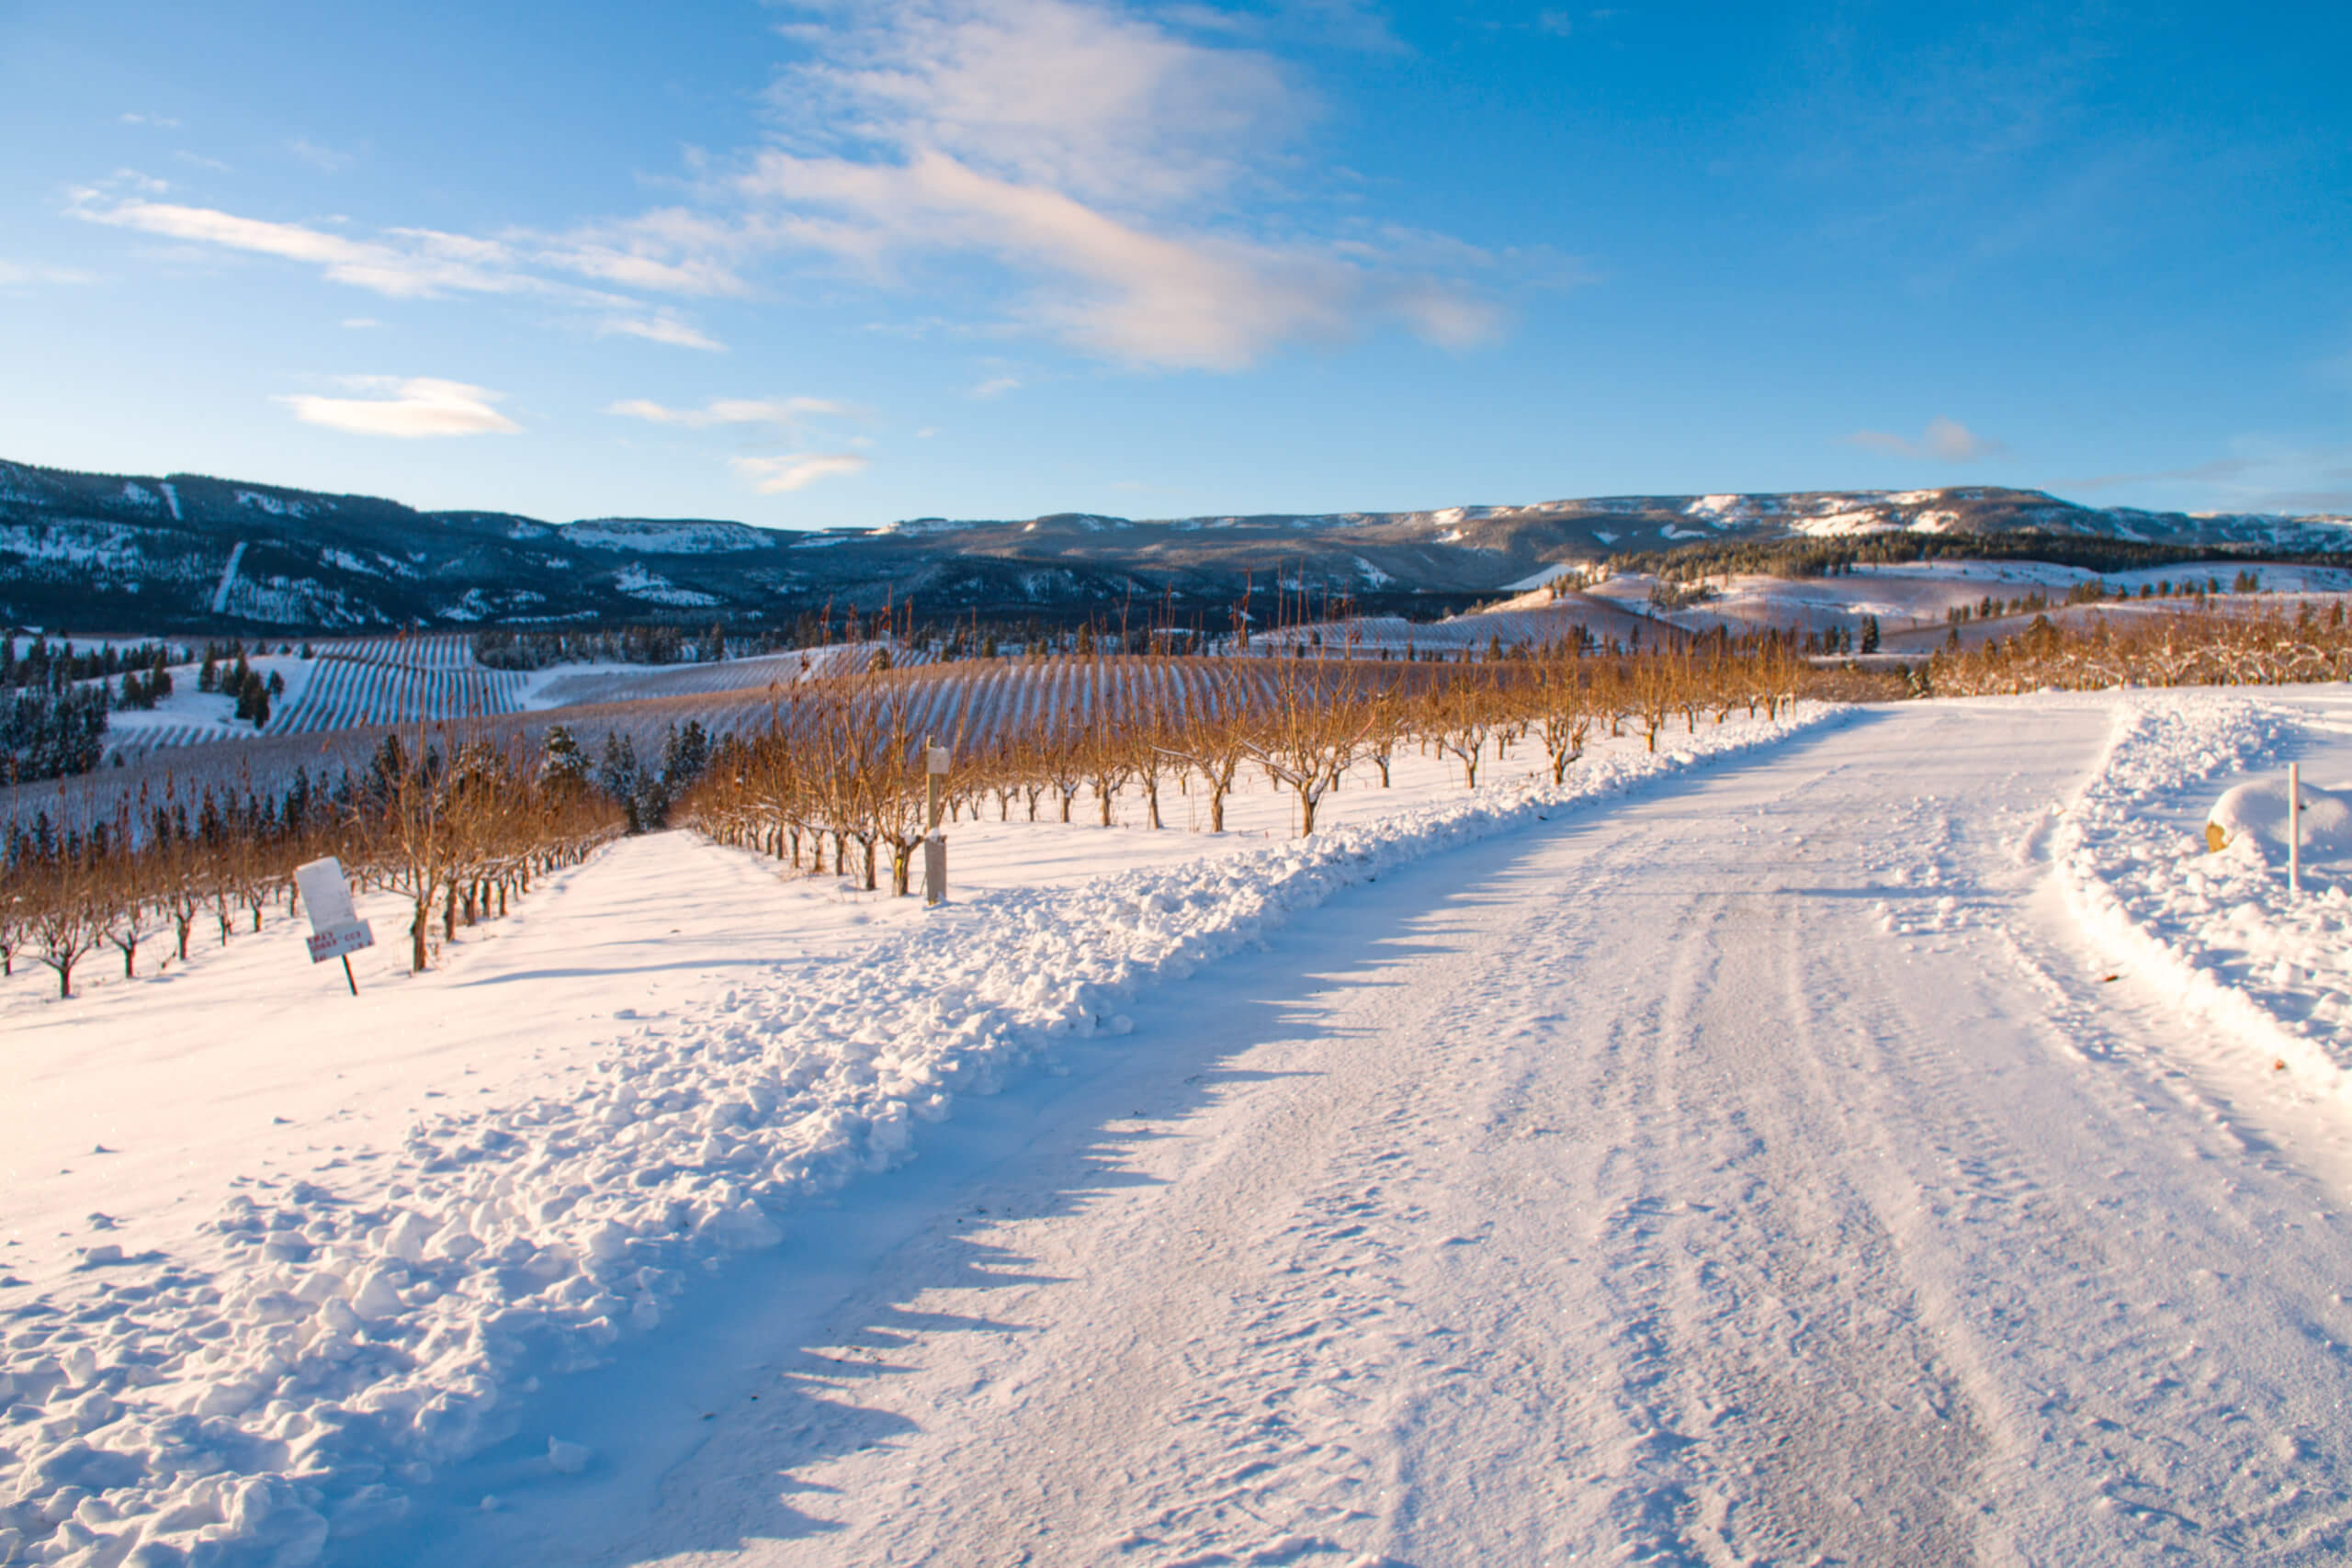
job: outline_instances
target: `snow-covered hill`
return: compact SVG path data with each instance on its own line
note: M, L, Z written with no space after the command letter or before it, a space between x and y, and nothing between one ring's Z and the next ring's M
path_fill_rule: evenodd
M1611 497L1409 512L1205 516L1153 521L1069 513L1019 520L922 520L806 534L781 533L728 521L610 518L557 525L494 512L420 513L393 502L193 476L107 477L0 462L0 620L47 626L314 633L700 616L786 623L807 613L908 604L936 622L969 616L1063 623L1142 615L1222 630L1239 604L1261 625L1341 600L1368 612L1425 618L1544 583L1566 566L1702 544L2026 535L2159 546L2338 552L2352 545L2352 524L2336 517L2199 516L2082 507L2040 492L1992 489Z

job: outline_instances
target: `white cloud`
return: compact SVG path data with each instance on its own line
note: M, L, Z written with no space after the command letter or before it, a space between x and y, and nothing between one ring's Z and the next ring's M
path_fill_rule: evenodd
M791 492L827 477L855 475L869 467L869 460L860 455L845 453L816 454L801 453L771 457L740 457L731 460L735 471L749 481L760 494Z
M301 137L296 137L287 143L287 151L298 159L324 173L334 174L350 166L356 160L353 154L341 152Z
M1174 6L1149 14L1105 0L804 0L782 31L803 48L773 89L774 141L740 160L688 154L689 197L674 205L550 233L511 230L488 238L408 228L361 235L132 196L122 184L77 196L73 210L88 220L312 265L329 279L400 299L509 295L562 302L588 315L594 332L709 351L722 344L643 297L746 296L748 265L782 255L823 262L869 287L920 284L926 261L946 260L956 286L992 296L956 311L958 327L1042 332L1088 355L1136 367L1238 370L1289 344L1340 341L1383 322L1457 349L1494 336L1500 316L1461 279L1498 260L1439 236L1400 236L1369 225L1316 238L1278 214L1279 240L1262 213L1293 196L1277 183L1313 164L1295 146L1317 108L1283 61L1248 41L1296 30L1288 13L1371 48L1395 45L1360 0L1288 0L1270 16ZM345 155L303 141L294 151L326 167Z
M726 352L728 346L667 312L656 312L649 315L607 317L595 328L599 336L620 335L635 336L655 343L711 352Z
M621 287L702 294L739 291L740 285L725 266L708 258L667 261L625 249L624 243L648 247L662 235L677 243L710 231L701 220L658 213L633 225L607 226L595 240L489 239L425 229L394 228L360 239L317 225L254 219L213 209L116 197L86 189L74 196L73 213L89 221L316 266L327 279L402 300L470 295L527 297L594 312L592 329L598 336L628 336L673 346L723 353L726 345L666 308L650 308L630 296L547 275L567 271Z
M1340 338L1380 318L1456 347L1492 333L1494 313L1444 277L1404 273L1380 245L1266 242L1243 231L1229 209L1238 197L1265 194L1261 175L1313 110L1273 57L1249 48L1205 45L1123 9L1067 0L869 0L816 7L822 22L793 30L819 57L786 74L774 94L788 134L736 181L754 229L782 245L828 254L871 277L899 254L980 253L1035 287L1018 317L1090 353L1139 367L1238 370L1284 343Z
M2002 455L2007 450L2005 444L1979 436L1960 423L1945 417L1937 417L1929 422L1919 438L1872 431L1860 431L1843 438L1849 444L1888 455L1962 464Z
M144 125L165 129L178 129L182 123L176 118L165 116L133 112L125 112L119 116L120 122L129 125Z
M1156 204L1216 192L1229 183L1253 152L1289 135L1306 111L1276 61L1257 50L1204 47L1114 6L1053 0L856 0L820 7L821 28L805 32L824 56L787 73L771 97L808 143L838 147L860 142L895 152L932 149L1012 181L1067 191L1083 199Z
M727 425L768 425L787 431L807 419L852 415L861 412L852 405L832 400L806 397L764 400L712 399L700 409L672 408L648 400L628 400L607 407L606 413L659 423L698 429Z
M547 284L515 271L512 254L499 243L424 230L390 230L389 239L357 240L298 224L244 218L216 209L134 199L106 201L94 192L84 192L75 199L74 213L91 221L317 265L331 279L395 298L429 298L454 292L512 293L548 291Z
M374 395L357 398L330 398L308 394L281 396L274 400L290 407L299 420L352 434L406 438L520 433L521 427L492 407L504 395L476 386L439 378L344 378L345 385Z
M1000 376L984 380L971 388L968 396L980 400L991 400L1021 388L1023 383L1018 378L1008 376Z
M1021 309L1028 320L1097 355L1139 367L1232 370L1247 367L1283 341L1342 337L1351 328L1350 304L1363 292L1358 270L1329 255L1216 237L1171 237L1115 219L1057 190L1000 179L937 152L922 152L898 165L767 154L743 184L756 195L842 209L855 215L862 231L853 250L916 247L977 250L1055 281Z
M75 269L56 267L37 264L21 264L0 259L0 288L41 285L62 286L85 284L94 280L93 275Z

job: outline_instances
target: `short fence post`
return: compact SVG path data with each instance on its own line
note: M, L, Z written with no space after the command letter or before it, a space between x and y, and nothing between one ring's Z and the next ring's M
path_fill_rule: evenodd
M926 777L926 836L923 841L925 905L933 907L945 901L947 894L946 843L939 829L944 783L951 762L950 750L927 741L925 748Z
M2289 771L2290 799L2289 811L2290 865L2290 895L2300 896L2300 822L2301 811L2299 763L2290 761Z

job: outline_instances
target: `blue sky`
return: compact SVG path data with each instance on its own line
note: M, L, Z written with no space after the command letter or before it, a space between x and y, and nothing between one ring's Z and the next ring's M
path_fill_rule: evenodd
M2352 512L2352 117L2340 80L2352 30L2345 6L1462 4L1383 6L1351 0L1118 6L1075 0L870 0L864 5L316 4L7 0L0 22L0 457L115 472L192 471L550 517L702 514L787 527L1082 509L1134 515L1411 508L1614 493L2016 483L2107 504Z

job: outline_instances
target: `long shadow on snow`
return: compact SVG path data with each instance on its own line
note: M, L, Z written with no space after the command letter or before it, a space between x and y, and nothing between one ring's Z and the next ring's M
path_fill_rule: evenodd
M1014 1250L965 1233L984 1222L1080 1215L1103 1193L1160 1182L1125 1164L1125 1151L1148 1140L1185 1135L1185 1118L1274 1075L1229 1065L1258 1045L1299 1036L1318 998L1344 989L1407 984L1391 973L1437 946L1409 934L1416 921L1452 904L1487 901L1487 877L1563 839L1609 831L1622 795L1566 807L1527 832L1428 858L1342 891L1249 949L1130 1002L1132 1036L1059 1042L1053 1072L1033 1069L997 1097L960 1096L948 1122L922 1129L917 1161L786 1215L787 1240L695 1281L654 1333L624 1340L608 1366L552 1380L516 1412L514 1434L418 1490L408 1524L329 1545L329 1564L639 1564L678 1554L820 1536L844 1529L859 1503L803 1477L829 1459L911 1437L920 1427L900 1413L858 1403L860 1389L910 1371L949 1335L1042 1333L1039 1324L938 1313L912 1304L933 1292L1065 1283ZM1703 790L1741 765L1736 759L1657 782L1638 793L1645 805ZM705 1450L734 1454L712 1496L686 1492L688 1461ZM549 1437L587 1443L595 1454L583 1476L557 1475L546 1459ZM726 1484L764 1472L760 1485Z

